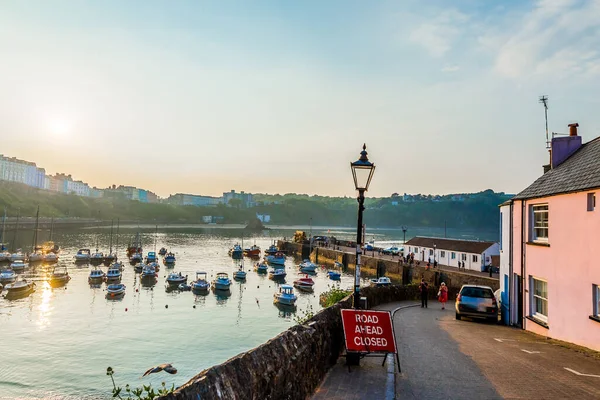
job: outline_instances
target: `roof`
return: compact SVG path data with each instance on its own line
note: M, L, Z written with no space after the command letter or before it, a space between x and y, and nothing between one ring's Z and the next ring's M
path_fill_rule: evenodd
M576 152L555 168L546 173L540 177L532 184L512 199L523 199L543 197L565 193L581 191L600 187L600 137L595 139L582 145Z
M437 249L442 250L454 251L477 254L480 254L495 244L495 242L487 241L481 241L463 240L442 238L430 237L423 237L417 236L407 241L405 245L433 248L435 243Z

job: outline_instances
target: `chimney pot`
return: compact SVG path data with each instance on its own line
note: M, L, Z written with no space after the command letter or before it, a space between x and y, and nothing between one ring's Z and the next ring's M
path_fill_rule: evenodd
M568 125L569 129L569 136L578 136L577 131L577 129L579 125L578 123L573 123Z

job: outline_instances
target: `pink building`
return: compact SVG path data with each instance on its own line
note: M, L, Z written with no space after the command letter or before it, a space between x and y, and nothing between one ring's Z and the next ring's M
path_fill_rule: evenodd
M570 124L570 136L553 138L550 165L544 167L545 173L526 189L501 206L501 268L500 275L504 320L509 324L546 336L580 345L600 351L600 264L594 254L600 244L600 204L596 205L596 197L600 196L600 137L584 144L577 134L577 124Z

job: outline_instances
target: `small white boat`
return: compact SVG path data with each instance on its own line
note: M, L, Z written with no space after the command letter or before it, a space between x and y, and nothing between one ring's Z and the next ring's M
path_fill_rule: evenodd
M187 283L187 279L188 279L187 275L185 276L182 275L180 271L177 273L173 272L168 275L168 276L166 280L169 285L174 286L178 286L183 283Z
M196 279L191 285L193 291L196 292L205 292L209 290L210 288L210 284L207 280L207 273L205 272L199 271L197 272L196 273Z
M275 254L266 256L265 259L269 264L276 265L285 265L286 258L284 254L282 252L278 252Z
M10 259L11 253L7 251L0 251L0 262L9 261Z
M28 260L30 263L35 262L39 262L43 261L44 254L43 254L41 250L37 250L28 255Z
M391 281L390 278L383 276L385 277L380 277L377 279L371 279L371 285L376 286L378 287L391 285Z
M50 252L43 255L43 257L42 261L45 263L57 263L58 261L58 255L54 253Z
M319 267L318 265L311 262L310 260L306 259L300 264L298 266L302 272L307 272L311 273L317 271L315 270Z
M104 258L105 258L103 253L96 250L96 252L92 254L91 253L90 262L94 264L99 264L103 262L104 262Z
M312 279L307 276L305 278L301 278L293 282L295 287L301 291L312 292L315 283Z
M276 269L269 271L269 278L275 280L280 279L284 279L286 276L287 275L284 269L279 268L277 269Z
M55 268L53 270L50 276L49 280L49 284L54 287L59 286L65 285L71 278L68 272L66 266L63 270L59 271Z
M80 249L75 255L74 257L76 262L89 262L91 258L91 251L88 249Z
M120 283L115 283L117 284L109 284L107 287L107 297L114 297L123 296L125 293L126 287L124 284Z
M96 269L91 270L89 275L88 278L88 282L93 284L94 283L100 283L104 281L105 280L106 274L100 269L94 268Z
M281 285L279 290L280 291L274 294L274 302L284 305L289 305L291 306L296 304L297 297L294 293L292 285Z
M10 283L15 282L17 278L17 274L11 269L4 269L0 271L0 283L2 284L6 284Z
M216 278L213 282L213 287L217 290L229 290L231 284L231 280L228 278L228 274L223 272L219 273L217 273Z
M6 298L10 299L11 298L19 298L26 297L34 291L35 286L35 282L28 282L25 280L21 280L13 283L8 284L3 288L7 291Z
M117 266L116 268L113 263L106 273L106 280L109 281L120 281L122 276L121 269Z
M16 272L19 273L23 271L29 267L29 265L23 261L15 261L10 264L10 268Z
M20 250L15 253L11 254L10 259L11 262L18 261L24 261L25 259L25 254L23 254Z

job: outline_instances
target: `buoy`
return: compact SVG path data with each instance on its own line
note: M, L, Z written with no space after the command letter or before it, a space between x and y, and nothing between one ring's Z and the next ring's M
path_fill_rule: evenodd
M125 308L126 313L128 310L128 308Z
M165 308L168 308L168 305L165 305Z
M193 305L194 310L196 307L196 305Z

